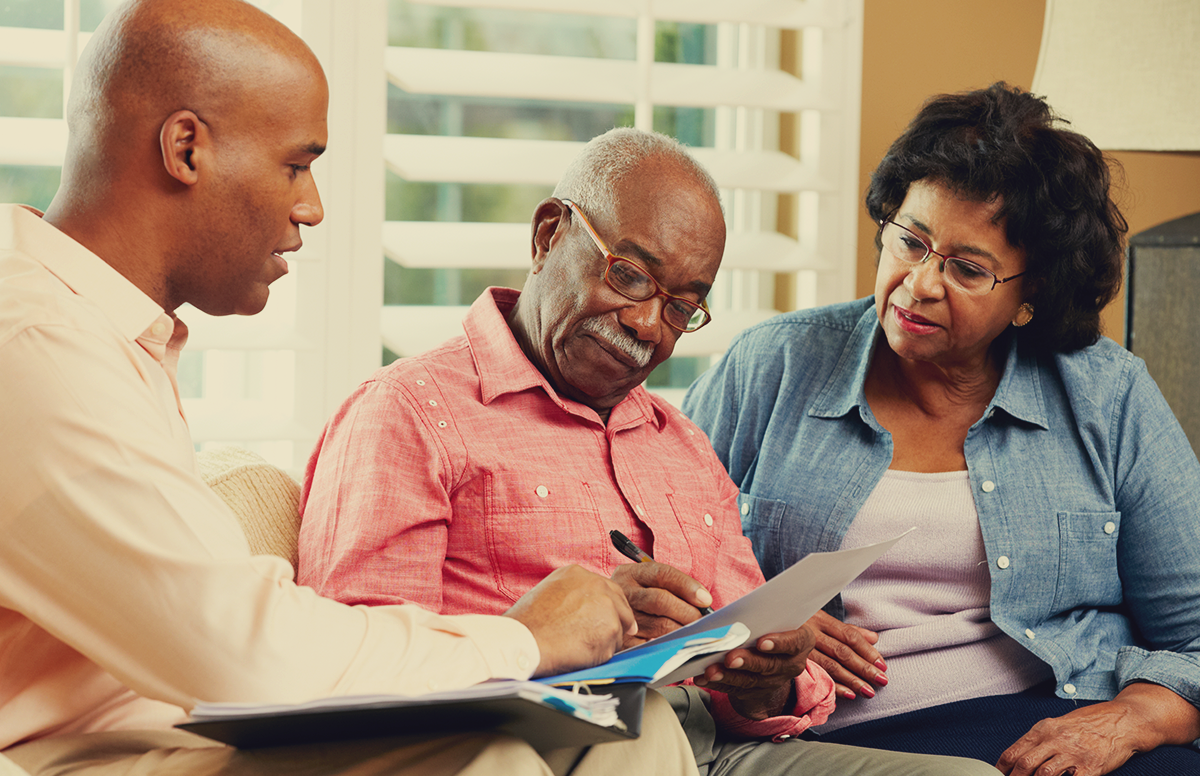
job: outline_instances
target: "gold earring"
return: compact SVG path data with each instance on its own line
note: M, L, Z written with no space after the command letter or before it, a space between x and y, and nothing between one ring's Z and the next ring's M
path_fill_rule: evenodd
M1034 308L1031 303L1025 302L1018 309L1017 316L1011 323L1016 327L1022 327L1028 324L1033 318L1034 312Z

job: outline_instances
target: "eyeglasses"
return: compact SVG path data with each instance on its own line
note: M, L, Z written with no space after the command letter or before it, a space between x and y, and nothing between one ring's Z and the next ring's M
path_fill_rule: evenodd
M698 303L667 293L649 273L633 260L612 254L576 203L563 198L563 203L578 216L597 247L609 262L603 278L607 285L622 296L635 301L645 301L658 296L665 297L662 318L672 328L685 333L694 332L709 323L712 317L704 299Z
M887 251L901 261L912 264L924 263L931 256L940 257L939 271L943 273L951 285L969 294L982 295L989 293L997 286L1021 276L1023 272L1001 279L992 272L979 264L957 257L938 253L915 233L893 221L887 220L881 222L881 243Z

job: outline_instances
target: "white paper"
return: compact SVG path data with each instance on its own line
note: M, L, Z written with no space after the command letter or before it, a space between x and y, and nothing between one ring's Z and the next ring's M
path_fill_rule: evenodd
M684 627L646 643L652 644L686 637L694 633L738 622L749 628L750 637L746 642L751 645L761 636L795 629L803 624L886 551L915 528L895 538L863 547L824 553L811 553L743 597ZM702 673L705 667L722 661L724 652L707 654L692 660L651 683L651 687L665 686Z

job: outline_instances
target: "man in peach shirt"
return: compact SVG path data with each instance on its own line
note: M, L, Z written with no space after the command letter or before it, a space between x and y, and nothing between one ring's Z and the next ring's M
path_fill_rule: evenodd
M445 690L495 678L524 678L603 662L637 626L618 586L578 567L559 568L500 616L441 616L413 606L348 607L293 584L290 564L276 557L252 557L235 517L199 478L175 380L175 367L188 330L173 312L185 302L212 314L256 314L267 302L268 285L288 270L282 254L301 247L300 225L316 225L324 214L309 167L325 148L328 95L324 76L312 52L280 23L240 0L135 0L110 14L82 55L68 105L69 140L60 189L44 216L24 207L0 206L0 666L0 770L14 762L31 773L362 773L576 773L695 773L695 765L677 720L657 695L647 701L641 739L582 750L536 752L522 741L492 734L275 749L247 754L172 728L197 701L279 703L355 693L421 694L435 678Z

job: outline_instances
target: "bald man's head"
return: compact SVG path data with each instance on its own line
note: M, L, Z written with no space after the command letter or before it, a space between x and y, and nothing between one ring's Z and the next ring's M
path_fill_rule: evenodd
M169 310L185 301L214 314L257 312L266 301L266 285L287 271L280 254L300 247L299 225L319 223L323 213L308 166L325 149L328 94L324 75L312 51L280 22L241 0L131 0L105 18L81 56L68 105L69 140L60 189L45 217L98 254Z

